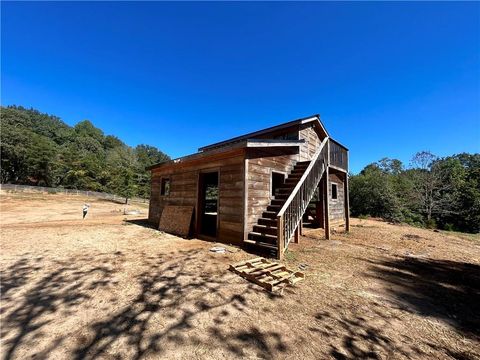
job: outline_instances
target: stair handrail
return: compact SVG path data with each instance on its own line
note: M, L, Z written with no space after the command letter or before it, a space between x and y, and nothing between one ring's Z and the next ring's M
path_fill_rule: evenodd
M328 135L321 143L313 157L309 165L301 177L277 215L277 219L278 257L280 258L283 254L284 249L286 249L301 218L313 195L318 182L316 182L315 187L311 189L305 189L304 185L307 179L315 174L311 174L313 169L323 165L320 176L324 173L328 160L328 154L321 156L324 151L329 139ZM285 225L285 213L289 210L291 205L294 201L299 202L298 196L301 190L304 192L309 191L305 194L308 201L304 199L300 203L295 205L301 207L301 210L294 213L294 218L289 220L287 228Z
M326 137L322 142L314 155L312 160L295 187L292 191L292 192L278 213L277 217L283 215L286 209L289 205L305 180L311 171L322 151L327 142L329 137Z

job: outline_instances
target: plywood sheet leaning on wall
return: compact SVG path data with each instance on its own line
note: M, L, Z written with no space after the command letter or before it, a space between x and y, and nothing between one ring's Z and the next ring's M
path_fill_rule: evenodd
M159 225L159 230L176 235L187 237L189 234L192 221L193 210L193 206L184 206L168 205L163 209Z

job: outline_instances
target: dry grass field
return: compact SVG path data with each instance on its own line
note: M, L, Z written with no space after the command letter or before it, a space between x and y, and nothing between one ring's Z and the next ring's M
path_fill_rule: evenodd
M480 359L480 240L478 236L433 231L389 224L379 221L354 219L350 234L334 234L331 240L325 241L322 230L307 229L299 244L292 244L285 261L293 270L304 264L307 276L304 281L280 294L271 294L228 271L228 264L255 256L242 251L217 254L208 251L214 244L198 240L186 240L159 232L145 225L146 207L139 216L123 216L123 205L90 199L91 208L86 220L81 220L81 208L85 199L55 195L23 195L1 194L1 350L3 359L217 359L234 358L263 359L449 359Z

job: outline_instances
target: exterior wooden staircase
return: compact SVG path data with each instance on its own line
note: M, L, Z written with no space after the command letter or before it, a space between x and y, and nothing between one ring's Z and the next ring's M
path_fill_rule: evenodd
M250 233L245 241L245 245L252 247L254 251L265 253L277 258L281 259L312 197L328 165L328 156L327 137L322 143L311 161L297 162L295 166L266 209Z
M277 215L295 187L298 183L311 161L304 161L302 162L298 162L286 179L283 185L277 189L277 193L271 201L257 223L258 224L253 226L253 231L248 234L248 240L245 240L246 244L252 246L260 252L264 252L274 257L277 257L277 237L278 233L277 222Z

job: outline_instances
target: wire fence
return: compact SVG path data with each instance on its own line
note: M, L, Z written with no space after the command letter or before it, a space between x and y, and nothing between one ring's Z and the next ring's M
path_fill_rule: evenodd
M118 202L125 202L125 197L113 194L106 193L93 191L84 191L75 189L59 188L50 187L34 186L23 185L9 184L0 184L0 191L26 193L32 192L36 193L61 194L82 196L91 197ZM129 202L144 203L148 203L150 199L146 198L142 198L135 197L129 198Z

